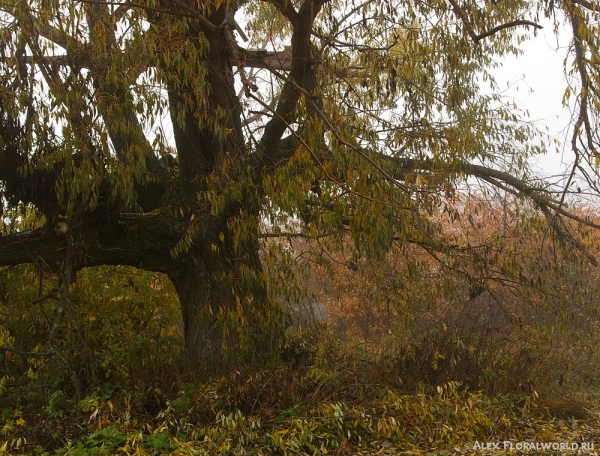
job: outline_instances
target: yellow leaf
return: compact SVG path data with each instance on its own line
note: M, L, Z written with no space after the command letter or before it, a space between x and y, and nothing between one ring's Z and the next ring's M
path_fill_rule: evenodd
M25 420L23 418L19 418L16 420L16 424L19 426L24 426L25 424Z

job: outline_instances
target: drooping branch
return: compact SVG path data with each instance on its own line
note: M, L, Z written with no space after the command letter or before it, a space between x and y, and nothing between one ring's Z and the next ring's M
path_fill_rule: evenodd
M593 142L593 134L588 109L591 94L590 91L590 78L587 71L587 64L588 60L584 46L583 38L580 36L581 24L579 17L576 12L572 14L571 22L574 40L573 43L575 51L575 61L581 82L581 92L578 116L573 130L572 139L572 149L575 154L578 155L577 142L580 136L580 129L584 126L587 145L590 154L595 156L597 154Z
M439 163L432 160L421 160L401 158L379 153L378 158L383 161L392 161L400 175L405 175L406 171L436 171L448 174L466 174L476 177L516 195L523 194L528 198L547 216L548 210L582 224L600 230L600 225L580 217L564 209L561 203L549 197L548 193L535 186L506 172L483 166L469 163L459 159L449 163ZM309 105L341 143L354 150L358 153L383 177L393 185L402 187L401 183L385 170L365 153L361 147L343 140L329 120L312 99L309 92L290 78L283 78L286 82L306 97ZM550 220L551 224L554 228L558 237L569 242L586 255L592 264L596 266L598 262L583 245ZM285 123L283 118L279 116L278 111L273 111L274 119ZM306 144L301 141L300 142L315 159L315 155ZM340 182L332 181L340 186ZM330 177L325 171L325 176Z
M451 163L440 163L429 160L422 160L398 158L380 154L380 158L390 161L400 170L408 170L415 171L424 170L444 173L469 175L480 179L516 195L525 195L546 216L558 237L562 240L571 244L583 253L595 267L599 265L598 261L585 246L565 230L555 217L559 215L572 220L582 225L588 226L600 230L600 225L568 211L562 206L561 202L549 197L547 193L525 181L516 177L509 173L495 169L458 160Z

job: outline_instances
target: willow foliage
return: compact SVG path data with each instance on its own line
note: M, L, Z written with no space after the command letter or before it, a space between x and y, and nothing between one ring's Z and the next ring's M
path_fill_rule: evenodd
M265 238L289 239L300 236L318 240L328 249L343 249L343 237L351 236L356 254L380 259L394 245L416 244L447 254L470 247L453 241L441 227L442 219L460 217L463 207L455 195L472 182L526 199L546 217L558 238L595 260L563 221L569 218L591 226L595 224L568 212L564 203L577 173L595 193L598 137L598 5L585 1L520 1L484 2L449 0L422 2L306 0L229 1L154 0L117 2L78 0L5 0L0 6L0 193L3 207L37 208L41 228L22 232L7 219L0 243L0 266L43 261L69 281L70 274L87 266L126 265L166 273L176 288L182 307L188 358L201 372L244 360L266 360L277 345L282 316L272 298L293 293L285 266L294 261L294 251L281 242L263 242ZM526 166L529 157L545 150L536 130L511 103L506 103L491 73L505 55L518 54L521 41L534 36L542 17L570 27L573 42L566 60L570 84L564 98L575 98L571 146L576 159L564 193L532 177Z

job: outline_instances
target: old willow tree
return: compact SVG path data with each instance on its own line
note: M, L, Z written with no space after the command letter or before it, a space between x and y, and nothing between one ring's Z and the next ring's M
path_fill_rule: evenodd
M574 115L569 143L576 157L569 185L580 169L596 189L600 58L598 51L598 4L586 1L444 0L396 2L392 0L3 0L0 5L0 192L4 226L0 240L0 267L33 262L54 272L65 290L56 311L59 316L77 270L98 265L129 265L166 274L174 284L182 306L188 360L199 373L222 370L238 362L270 359L276 353L283 319L275 298L287 284L283 260L266 252L273 236L308 236L335 248L335 236L351 236L357 255L380 255L393 246L413 244L447 255L470 246L446 243L439 223L446 215L459 216L453 195L476 182L521 196L543 214L559 239L586 251L569 230L568 218L587 224L566 210L567 195L533 178L525 167L529 155L543 151L543 141L510 103L505 103L489 71L504 54L518 52L521 40L534 35L542 18L572 35L566 66ZM19 210L37 218L36 229L18 231Z

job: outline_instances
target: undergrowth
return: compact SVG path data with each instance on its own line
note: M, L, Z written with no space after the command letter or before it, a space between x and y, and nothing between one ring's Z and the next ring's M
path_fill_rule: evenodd
M0 377L0 454L61 455L111 455L115 454L162 455L219 455L504 454L504 446L483 450L476 443L593 442L599 432L600 372L598 368L598 314L594 306L568 318L548 311L538 312L506 299L503 305L512 312L501 318L489 299L463 300L454 305L414 300L409 319L400 318L378 338L361 339L371 320L348 322L347 338L334 324L316 323L308 329L297 326L289 328L281 348L281 362L268 366L245 365L223 377L195 381L185 363L179 305L169 284L160 277L140 276L130 280L117 268L80 276L81 287L74 287L68 318L51 342L61 357L48 356L48 315L52 315L52 304L17 296L0 309L6 327L0 333L7 348ZM33 294L34 274L14 276L15 283ZM595 294L585 302L597 302Z
M312 345L298 350L299 339L293 339L286 351L292 358L287 363L266 367L247 366L227 376L202 383L182 385L179 392L164 400L164 405L157 413L151 414L136 406L132 394L125 391L92 391L77 406L57 400L54 408L41 411L17 406L2 412L2 441L0 454L75 455L149 454L198 455L443 454L473 454L475 442L593 442L600 428L595 425L598 415L591 402L564 398L574 413L557 413L557 400L538 396L536 392L490 396L454 380L440 385L414 384L408 389L400 374L383 361L366 361L326 335ZM488 450L476 454L503 454L503 451Z

